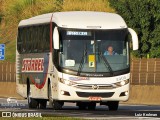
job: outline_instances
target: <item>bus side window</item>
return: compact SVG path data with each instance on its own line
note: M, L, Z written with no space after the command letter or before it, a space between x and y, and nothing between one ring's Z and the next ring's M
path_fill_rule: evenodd
M31 51L33 54L34 50L34 28L32 27L30 27L30 32L31 32L30 36L31 42Z
M45 52L49 52L50 45L49 47L50 43L50 26L49 25L45 25L44 28L43 39L44 37L43 41L44 39L43 44L44 42L44 50Z
M22 28L19 28L18 31L17 44L17 49L20 54L22 51Z
M31 53L32 43L31 34L32 30L31 32L31 27L29 27L28 30L27 34L28 38L28 52Z
M26 46L25 44L26 53L29 53L30 51L30 36L29 27L26 27L25 30L25 34L24 38L25 36L25 40Z
M18 30L17 45L17 49L19 53L28 53L45 52L49 52L50 48L50 28L49 24L45 24L47 25L36 26L28 27L19 28Z
M34 53L38 51L38 41L37 37L38 33L37 35L38 30L36 26L34 26L33 29L32 33L33 37L32 41L33 39L33 51Z
M27 47L26 43L27 45L26 41L27 43L26 36L26 28L23 28L22 33L22 38L23 42L22 43L22 53L26 53L26 45Z
M46 44L45 40L46 38L44 36L45 30L45 26L43 26L45 25L41 26L41 47L42 51L40 52L44 52L45 50L45 44Z
M44 44L43 41L43 35L44 29L42 25L41 26L37 26L37 38L36 38L38 42L38 52L43 52L45 42Z

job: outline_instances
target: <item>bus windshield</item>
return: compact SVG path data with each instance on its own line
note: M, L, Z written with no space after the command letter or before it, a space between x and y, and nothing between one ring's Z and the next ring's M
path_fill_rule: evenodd
M76 71L79 73L84 72L82 73L88 72L86 73L90 72L99 73L108 72L112 73L113 72L122 70L130 68L129 67L129 49L128 34L128 30L126 29L105 30L91 30L71 29L64 29L60 28L60 39L61 37L60 43L61 41L60 48L60 57L59 64L61 68L64 68L70 70Z

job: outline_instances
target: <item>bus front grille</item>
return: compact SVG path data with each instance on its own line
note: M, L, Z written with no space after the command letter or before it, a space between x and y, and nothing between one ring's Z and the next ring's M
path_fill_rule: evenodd
M101 90L110 89L114 89L116 87L112 85L107 85L109 84L105 85L96 85L98 84L88 85L81 84L79 85L73 86L80 89L95 89L93 90L97 89Z

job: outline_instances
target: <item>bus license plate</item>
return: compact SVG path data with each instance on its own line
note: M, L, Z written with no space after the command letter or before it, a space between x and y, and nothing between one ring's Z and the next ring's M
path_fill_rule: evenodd
M89 100L92 101L100 101L101 99L101 97L94 97L93 96L89 97Z

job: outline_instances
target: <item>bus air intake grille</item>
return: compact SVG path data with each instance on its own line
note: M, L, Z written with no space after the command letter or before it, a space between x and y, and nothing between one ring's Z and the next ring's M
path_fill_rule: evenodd
M76 92L76 94L80 97L90 97L91 96L102 97L106 98L111 97L113 96L114 92L97 92L99 93L95 92L97 93L93 92L95 93L91 92Z
M87 85L79 84L81 85L77 85L74 87L81 89L95 89L93 90L98 89L100 90L101 89L112 89L116 88L112 85L90 85L92 84Z

